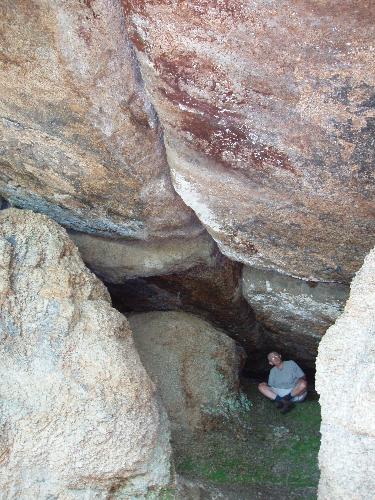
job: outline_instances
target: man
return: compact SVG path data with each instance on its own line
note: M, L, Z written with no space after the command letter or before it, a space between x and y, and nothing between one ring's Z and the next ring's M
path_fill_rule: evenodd
M281 355L276 352L270 352L267 357L269 364L274 367L270 371L268 383L264 382L260 383L258 388L261 393L268 398L276 402L276 406L284 413L288 412L292 407L294 402L301 402L306 398L307 392L307 383L305 374L297 364L293 361L283 361Z

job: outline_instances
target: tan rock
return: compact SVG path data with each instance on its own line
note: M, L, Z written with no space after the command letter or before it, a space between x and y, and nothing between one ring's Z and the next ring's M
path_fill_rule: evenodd
M320 343L317 363L316 388L319 393L322 412L322 424L321 428L322 438L319 459L321 473L318 498L322 500L372 500L375 487L375 399L373 390L375 375L375 250L372 250L351 284L351 293L343 314L327 332Z
M374 25L374 10L369 2L336 1L327 3L263 1L188 2L123 0L129 20L130 37L135 47L145 84L164 129L167 153L175 188L187 205L191 206L226 256L254 267L274 270L310 280L348 282L375 241L374 210L373 128L374 118L372 99L375 78L373 53Z
M0 498L20 500L58 498L66 500L81 499L141 498L150 490L157 490L169 483L170 452L166 417L155 398L154 387L140 361L126 319L111 307L108 293L102 283L86 269L75 246L68 238L65 230L44 216L10 208L0 213L0 429Z
M71 0L41 1L1 1L0 12L2 36L2 50L0 58L0 131L0 194L17 206L44 213L71 229L113 237L119 236L145 240L154 238L195 236L203 230L192 211L184 205L173 189L155 112L147 98L128 42L120 0L75 1Z
M70 232L70 236L78 247L83 260L96 274L109 283L121 283L130 278L167 274L184 271L200 264L210 265L214 260L213 254L216 246L211 237L206 232L188 240L181 238L170 238L162 240L146 241L111 240L83 233Z
M235 400L238 393L238 378L239 360L235 342L224 333L198 317L187 313L172 311L168 312L151 312L130 315L129 320L137 349L143 363L159 390L174 429L188 429L193 430L203 425L207 412L219 413L221 405L225 405L231 400Z

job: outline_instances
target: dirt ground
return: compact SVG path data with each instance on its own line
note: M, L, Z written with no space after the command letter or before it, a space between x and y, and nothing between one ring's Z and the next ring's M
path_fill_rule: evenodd
M200 499L224 499L237 500L260 499L316 499L317 487L319 476L317 457L320 441L320 409L316 394L310 391L306 401L295 406L290 413L283 415L275 408L274 404L261 396L257 390L256 380L243 379L243 390L252 404L247 411L222 420L217 428L190 436L179 436L172 441L175 452L176 471L181 477L178 495L173 498Z

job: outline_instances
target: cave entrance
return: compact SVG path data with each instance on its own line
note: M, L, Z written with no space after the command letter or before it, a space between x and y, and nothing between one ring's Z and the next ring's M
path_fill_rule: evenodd
M130 279L119 285L107 284L115 307L128 317L139 349L147 353L147 342L153 346L152 352L141 357L152 378L162 385L172 425L172 444L176 469L181 479L180 485L186 498L190 498L198 488L205 499L220 495L233 499L262 498L309 498L316 494L319 475L317 456L319 445L320 410L314 388L314 371L312 363L294 356L291 342L289 350L275 342L276 334L255 320L254 312L242 298L238 298L236 314L229 317L222 313L216 316L213 301L224 303L225 294L216 288L207 296L208 284L201 272L195 270L182 285L178 276L139 278ZM273 350L281 351L286 359L293 358L299 363L308 376L310 387L308 400L301 405L296 405L290 413L282 415L272 402L262 396L257 388L259 382L268 378L267 354ZM208 408L203 420L196 406L200 397L207 400L207 393L217 393L224 384L223 380L231 380L230 362L235 362L225 341L219 340L219 349L209 349L195 332L201 328L199 322L208 320L214 329L225 330L231 329L231 337L247 352L248 358L246 364L237 363L236 370L241 370L241 390L239 399L223 398L217 408ZM178 349L178 337L195 335L194 340L183 349ZM148 339L137 340L138 333L144 334L146 329L150 332ZM180 359L180 369L168 361L169 357ZM204 353L200 362L191 362L191 358ZM184 349L191 349L191 355L184 357ZM216 374L210 373L210 366L216 368ZM202 302L202 289L206 294L206 300Z
M309 384L309 398L318 399L315 390L315 360L318 343L315 339L305 341L303 349L295 347L299 341L294 335L289 342L279 341L283 334L272 330L256 319L255 313L242 296L233 299L233 292L228 284L228 276L217 281L215 287L212 286L213 276L205 275L205 268L199 267L182 273L162 276L157 276L128 279L122 284L105 283L111 295L114 307L125 315L155 311L182 311L196 315L210 322L216 327L221 329L235 340L239 348L244 350L245 356L240 364L239 374L241 383L247 393L249 383L257 384L268 379L270 367L267 360L268 352L275 351L282 353L284 359L292 359L297 362L305 373ZM230 264L235 266L236 272L231 268L230 276L231 280L238 279L239 275L236 262Z

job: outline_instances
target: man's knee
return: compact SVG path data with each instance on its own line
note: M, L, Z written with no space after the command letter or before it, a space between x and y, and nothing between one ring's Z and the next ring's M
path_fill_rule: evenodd
M301 379L299 382L300 387L306 390L307 388L307 381L305 379Z

